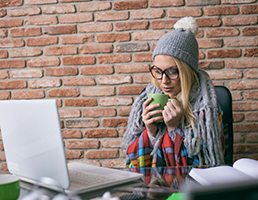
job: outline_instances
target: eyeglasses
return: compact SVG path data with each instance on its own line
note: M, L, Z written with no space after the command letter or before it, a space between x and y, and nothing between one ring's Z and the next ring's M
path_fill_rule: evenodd
M164 71L157 67L157 66L154 65L149 68L149 70L150 72L153 77L154 78L158 80L161 80L163 76L164 73L170 80L173 80L178 79L179 75L179 71L178 68L172 67L165 69Z

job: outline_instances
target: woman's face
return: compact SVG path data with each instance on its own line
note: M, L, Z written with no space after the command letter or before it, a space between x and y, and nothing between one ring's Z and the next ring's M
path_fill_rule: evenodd
M171 94L176 97L181 90L180 77L178 74L178 78L174 80L169 79L165 74L163 74L162 79L158 80L157 78L157 81L164 94ZM174 59L172 56L164 55L158 55L156 56L155 56L153 65L154 65L158 68L164 71L165 69L169 69L169 68L173 70L178 69L178 68ZM179 71L178 72L179 74Z

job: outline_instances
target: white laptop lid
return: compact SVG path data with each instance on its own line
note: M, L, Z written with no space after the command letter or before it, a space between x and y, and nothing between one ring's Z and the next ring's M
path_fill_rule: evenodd
M26 179L38 181L43 177L49 177L55 180L64 188L68 188L70 184L65 155L60 124L56 102L56 100L8 100L4 101L0 101L0 123L2 135L8 168L11 173Z

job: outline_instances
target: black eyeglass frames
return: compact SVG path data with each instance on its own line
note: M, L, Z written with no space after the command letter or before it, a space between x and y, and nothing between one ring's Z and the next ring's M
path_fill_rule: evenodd
M178 79L179 75L179 71L178 68L172 67L168 68L164 70L162 70L156 66L154 65L149 68L149 70L150 72L153 77L154 78L158 80L161 80L163 76L164 73L170 80L173 80Z

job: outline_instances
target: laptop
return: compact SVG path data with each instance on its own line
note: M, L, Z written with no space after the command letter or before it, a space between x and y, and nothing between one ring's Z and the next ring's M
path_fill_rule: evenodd
M22 180L31 183L46 187L51 189L68 193L79 194L100 189L107 187L140 179L143 175L137 173L115 169L108 168L73 162L67 164L65 153L56 100L49 99L43 100L6 100L0 101L0 124L7 164L11 174L18 176ZM76 179L74 184L74 174L80 177L81 180ZM103 180L96 182L96 180L103 178Z

